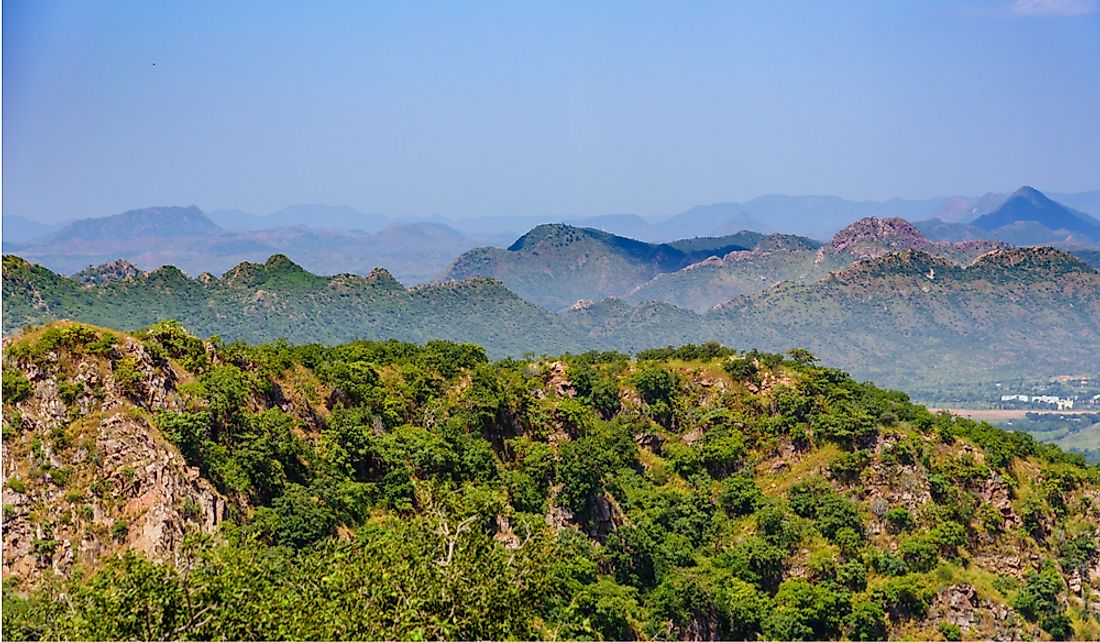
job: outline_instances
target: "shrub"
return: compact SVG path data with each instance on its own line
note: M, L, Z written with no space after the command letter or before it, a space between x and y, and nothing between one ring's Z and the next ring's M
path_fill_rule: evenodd
M116 541L120 542L125 540L129 532L129 525L127 521L119 519L115 521L111 529L111 537Z
M723 480L718 498L718 504L728 513L734 516L742 516L750 514L756 510L764 495L749 475L733 475Z
M768 639L787 640L819 640L838 637L839 627L845 610L839 595L825 586L816 585L802 579L785 581L780 587L774 598L771 612L764 621L763 632Z
M752 359L745 357L738 357L727 360L723 364L723 368L733 379L740 380L744 380L754 378L758 372L758 368L756 364Z
M870 451L866 450L858 450L848 453L844 453L840 455L830 463L829 468L831 474L837 479L850 483L856 481L863 470L870 463L871 457Z
M910 568L918 572L926 572L932 570L938 562L937 548L932 536L925 534L908 537L902 541L899 548L902 557Z
M913 527L914 521L910 512L903 507L895 507L886 511L883 516L889 527L892 532L897 533L908 530Z
M861 601L853 605L851 613L845 618L845 624L850 640L867 641L887 640L887 631L884 611L881 605L873 602Z
M1013 608L1030 621L1039 623L1041 627L1057 639L1068 639L1073 633L1072 627L1065 613L1065 609L1059 601L1059 597L1064 591L1065 586L1062 578L1053 564L1047 560L1039 571L1032 571L1026 576L1024 585L1012 601Z
M139 390L143 376L140 370L138 362L134 358L126 357L113 362L113 371L115 379L121 390L126 394L136 394Z
M16 404L30 396L32 392L32 387L30 383L21 372L10 366L3 367L2 380L3 403L8 404Z
M923 577L912 575L906 575L901 577L895 577L873 588L870 592L871 598L889 612L894 619L915 618L924 618L937 591Z
M938 630L945 640L956 642L962 640L962 633L961 629L958 625L945 622L940 622L937 626Z

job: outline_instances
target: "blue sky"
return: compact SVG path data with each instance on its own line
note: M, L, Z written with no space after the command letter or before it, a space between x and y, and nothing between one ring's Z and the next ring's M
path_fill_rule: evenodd
M890 1L852 2L311 3L297 2L66 2L6 0L3 4L3 211L45 221L103 215L149 205L186 204L266 213L291 203L326 202L397 216L578 215L617 212L670 214L700 203L745 199L765 193L830 193L852 198L922 197L1012 190L1025 183L1055 192L1100 188L1100 7L1097 0L1016 0L966 3Z

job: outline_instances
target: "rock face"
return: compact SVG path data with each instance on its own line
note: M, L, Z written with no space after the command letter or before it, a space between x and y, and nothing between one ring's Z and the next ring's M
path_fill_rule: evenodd
M1030 639L1039 639L1041 633L1037 626L1029 624L1007 606L982 599L974 587L967 583L948 587L939 592L930 610L931 620L957 626L967 639L976 638L1003 641Z
M141 551L153 559L172 560L178 555L185 536L191 533L212 533L226 516L227 502L152 425L151 411L179 409L178 376L169 364L158 360L138 341L126 336L106 354L71 353L60 348L44 354L9 358L5 366L20 370L30 384L30 391L5 417L3 578L17 577L30 585L47 573L67 574L76 566L94 566L101 560L124 550ZM131 373L130 378L114 376L120 367Z

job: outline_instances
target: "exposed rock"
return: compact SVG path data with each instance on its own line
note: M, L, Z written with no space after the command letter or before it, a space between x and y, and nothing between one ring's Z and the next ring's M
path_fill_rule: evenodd
M567 365L559 361L554 361L547 366L546 375L547 382L549 389L556 397L574 397L576 393L567 373Z
M141 275L142 271L128 261L120 259L97 266L89 266L80 272L76 273L72 278L82 284L87 285L96 285L112 281L119 281L130 280Z
M150 417L135 406L150 411L182 409L176 387L179 377L170 365L153 357L141 342L123 336L108 357L58 351L37 360L27 359L6 364L21 369L32 385L33 393L15 405L22 418L20 433L5 442L3 503L8 514L3 535L3 570L5 578L17 576L32 583L46 571L66 575L76 564L95 566L100 559L122 550L141 551L153 559L172 560L178 555L184 536L190 532L212 533L226 516L226 501L150 423ZM125 384L110 373L124 364L134 375ZM8 482L12 478L20 480L16 493Z
M975 637L993 640L1012 641L1040 638L1040 632L1037 626L1027 623L1008 606L982 599L974 587L968 584L959 584L944 588L937 595L929 611L929 622L942 622L957 626L967 638Z

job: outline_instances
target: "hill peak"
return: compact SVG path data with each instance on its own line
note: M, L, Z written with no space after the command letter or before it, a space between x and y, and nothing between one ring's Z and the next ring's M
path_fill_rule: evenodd
M1095 272L1091 267L1072 254L1051 247L1041 246L1039 247L1012 247L993 250L979 257L971 264L970 268L992 267L997 268L1024 268L1058 273L1077 272Z
M523 235L508 247L508 251L516 252L535 249L542 245L549 244L557 246L567 245L586 237L607 236L614 236L599 231L586 228L582 228L562 223L540 224Z
M278 270L305 271L302 267L295 263L285 255L280 253L270 256L263 266L268 270Z
M94 285L112 281L131 279L141 275L142 271L128 261L122 259L119 259L96 266L90 266L72 276L74 280L86 285Z
M380 288L388 290L405 290L404 286L387 270L381 267L375 267L366 277L367 281Z
M860 258L868 258L888 252L910 249L926 249L934 244L912 224L900 217L881 218L875 217L865 217L838 231L829 245L829 249L834 252L848 252Z
M243 262L227 271L223 277L224 283L237 286L250 287L265 285L269 287L296 287L324 281L324 277L312 274L282 254L274 254L263 263Z
M1067 207L1049 198L1041 192L1030 186L1024 186L1017 190L997 209L976 219L972 225L985 230L992 230L1013 225L1027 223L1037 223L1050 230L1062 230L1100 239L1100 221L1085 214Z
M218 232L222 229L208 218L202 210L193 206L166 206L135 209L111 216L78 220L43 238L43 242L63 242L73 240L111 240L145 238L165 238L203 236Z

